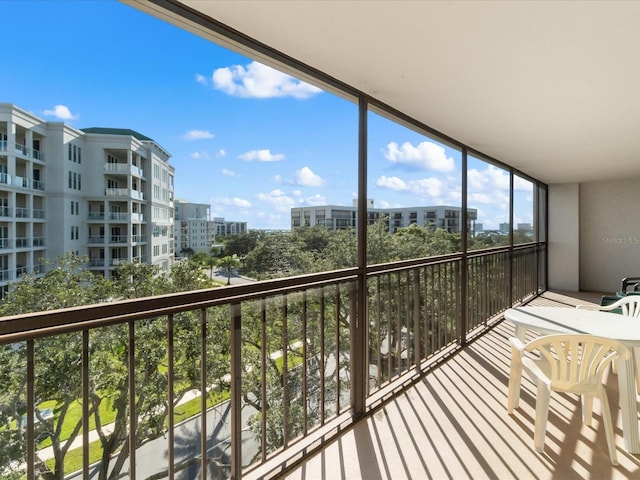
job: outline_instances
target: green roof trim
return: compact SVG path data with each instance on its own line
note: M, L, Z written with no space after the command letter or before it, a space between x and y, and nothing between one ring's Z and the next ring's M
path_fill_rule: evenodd
M132 136L137 139L143 141L150 141L155 143L155 141L147 136L143 135L136 131L131 129L115 128L93 127L89 128L85 128L79 129L85 133L100 134L119 135L128 136Z

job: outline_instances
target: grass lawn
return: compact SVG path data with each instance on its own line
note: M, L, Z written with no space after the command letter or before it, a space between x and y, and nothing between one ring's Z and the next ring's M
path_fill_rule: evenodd
M82 419L82 404L77 400L70 404L65 417L60 437L61 441L68 439L73 429ZM102 424L106 425L113 422L116 414L109 399L103 399L99 407L100 418L102 419ZM54 412L57 405L55 401L46 401L38 405L38 409L51 408ZM52 445L51 439L47 438L38 445L39 449L45 448ZM89 421L89 430L95 429L94 415L91 415ZM53 420L57 423L58 419Z
M174 411L176 423L188 419L200 413L201 399L197 397L175 407ZM65 457L64 474L68 475L74 472L81 470L83 461L82 448L77 448L69 451ZM228 389L221 392L215 392L207 394L206 407L210 408L230 398L230 393ZM92 464L98 461L102 458L102 446L99 440L89 443L89 463ZM49 458L46 463L52 471L54 467L54 460ZM168 427L168 419L164 424ZM43 448L41 444L39 448Z

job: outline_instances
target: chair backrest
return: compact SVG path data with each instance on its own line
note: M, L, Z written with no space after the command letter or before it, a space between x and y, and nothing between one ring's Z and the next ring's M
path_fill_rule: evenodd
M630 359L630 351L626 346L615 340L603 337L584 334L556 334L540 337L526 344L524 349L530 352L538 351L541 359L546 360L544 372L551 383L551 389L577 393L591 391L600 386L602 382L602 376L610 363L617 358L624 360Z
M616 313L631 317L640 318L640 295L628 295L617 299L610 296L604 296L601 300L601 305L583 304L585 305L577 305L576 308L583 309L607 311L609 312Z
M622 314L630 317L640 318L640 296L633 295L623 297L614 303L608 306L611 308L619 308Z

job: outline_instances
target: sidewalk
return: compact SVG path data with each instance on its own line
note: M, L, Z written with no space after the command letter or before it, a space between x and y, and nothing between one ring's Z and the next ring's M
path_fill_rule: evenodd
M54 457L53 451L53 447L49 446L40 450L36 454L40 460L45 461ZM188 391L176 405L180 405L200 396L200 390L193 389L193 390ZM71 444L69 451L79 448L82 448L83 443L83 439L82 435L78 435ZM99 439L96 429L89 432L89 443L90 443ZM102 427L105 434L112 433L115 424L109 424Z

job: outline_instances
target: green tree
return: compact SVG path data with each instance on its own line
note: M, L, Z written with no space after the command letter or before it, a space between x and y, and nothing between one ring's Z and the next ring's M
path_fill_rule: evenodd
M218 265L226 270L227 278L227 285L231 285L231 273L232 269L240 266L241 264L240 260L234 256L228 255L218 259Z
M89 331L90 410L103 451L102 467L98 479L117 478L127 458L129 437L129 370L134 368L136 383L136 447L164 433L168 402L167 387L167 318L163 317L134 323L136 365L129 366L129 325L116 325ZM83 259L68 255L62 259L41 278L26 275L15 287L1 306L2 315L15 314L165 293L203 288L208 284L202 271L188 262L177 262L168 273L160 273L155 267L137 263L120 265L112 280L94 278L88 271L82 269ZM38 418L38 440L49 439L54 452L54 468L46 473L47 478L60 479L64 478L64 458L81 428L81 421L70 423L70 408L81 399L82 333L73 333L37 339L35 345L36 406L44 401L53 402L54 419ZM199 387L199 345L198 312L185 312L176 315L174 328L175 340L174 402L178 402L183 395L192 388ZM0 345L0 420L8 426L8 417L19 418L24 414L26 379L26 349L20 345ZM14 427L0 428L1 464L24 464L24 432ZM207 351L208 375L221 379L228 370L228 340L227 346ZM218 328L217 317L207 324L217 340L223 340L228 333L228 321ZM104 418L105 405L114 413L108 420ZM20 472L0 472L4 478Z
M239 257L244 257L256 247L259 241L266 235L269 235L256 230L251 230L250 232L232 235L224 238L224 244L223 255L236 255Z
M80 333L41 338L35 342L36 356L35 366L36 374L36 405L43 401L54 401L54 420L40 418L38 423L39 441L46 437L50 440L54 454L54 470L47 473L48 478L62 479L64 475L64 457L81 428L81 421L71 426L67 420L67 415L72 404L80 397L81 347ZM110 297L112 293L105 281L93 282L94 277L88 270L82 269L87 259L70 254L59 257L53 267L41 278L33 274L26 275L16 284L0 307L0 315L4 316L97 303ZM3 345L0 349L4 367L0 376L0 410L11 412L12 418L20 418L24 411L26 380L24 369L26 362L26 350L23 345ZM25 453L15 449L15 444L23 441L21 432L10 431L7 435L12 446L12 455ZM70 433L62 439L63 424ZM41 464L41 470L47 468Z

